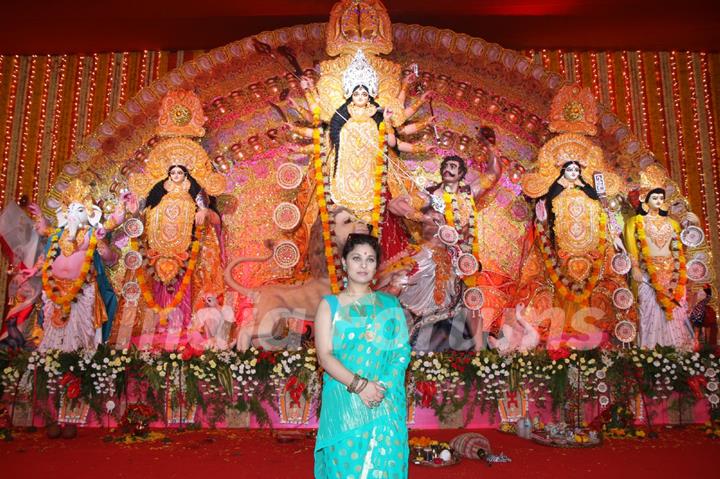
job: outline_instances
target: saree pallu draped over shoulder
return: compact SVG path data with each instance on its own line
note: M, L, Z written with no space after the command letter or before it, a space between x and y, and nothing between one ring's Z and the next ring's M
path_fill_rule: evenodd
M336 296L325 296L331 308L333 355L349 370L372 381L381 383L386 387L385 398L376 409L367 407L358 395L348 392L345 386L326 373L323 376L322 402L315 453L315 478L323 479L407 478L408 450L406 416L405 372L411 359L405 316L397 298L376 291L346 306L341 306Z

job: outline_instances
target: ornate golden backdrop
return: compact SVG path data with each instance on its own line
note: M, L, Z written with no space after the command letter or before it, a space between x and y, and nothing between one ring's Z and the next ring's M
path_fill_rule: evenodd
M405 66L415 60L423 72L434 74L431 83L454 92L458 102L476 103L477 107L503 115L507 124L516 123L524 144L537 148L546 130L541 119L547 116L551 93L561 85L564 78L587 85L610 111L600 111L603 147L616 152L605 160L631 175L629 163L643 163L644 146L665 166L702 220L706 235L712 241L715 274L720 273L720 247L718 225L720 214L719 129L720 55L701 52L597 52L529 51L516 54L477 39L431 28L395 24L395 52L389 57ZM42 204L58 194L51 189L84 169L78 165L91 163L96 174L118 175L121 164L143 159L143 147L151 137L161 95L174 85L198 87L209 118L220 130L229 122L225 109L240 112L268 90L279 89L288 83L278 65L254 55L248 39L205 53L201 51L122 53L62 56L0 56L0 153L4 165L0 182L0 205L24 197ZM263 41L275 44L292 43L303 67L323 58L323 24L312 24L258 35ZM252 127L238 135L243 144L231 152L239 158L273 140L271 134L251 135ZM520 98L509 88L503 88L508 70L512 70L533 94ZM204 144L213 160L228 156L228 151L215 149L239 140L225 141L216 135ZM184 65L161 82L135 96L145 86ZM520 152L512 152L523 164L529 158ZM243 108L224 104L235 98ZM0 294L5 297L4 274ZM261 102L257 109L269 109ZM631 126L628 132L621 123Z

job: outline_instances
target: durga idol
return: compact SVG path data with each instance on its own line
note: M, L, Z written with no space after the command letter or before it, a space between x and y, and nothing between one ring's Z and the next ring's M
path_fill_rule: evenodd
M326 35L326 52L334 58L320 63L320 77L317 83L305 76L301 82L308 108L302 115L311 126L287 125L297 136L311 140L311 144L290 146L294 152L311 155L306 190L299 193L301 211L305 211L303 220L307 231L319 215L323 223L332 289L337 294L340 270L336 239L332 238L329 219L332 208L343 208L371 227L371 233L380 238L384 257L390 257L405 247L408 242L399 220L384 211L389 199L408 192L407 175L398 153L420 153L429 150L423 145L401 140L423 129L432 121L433 116L414 123L406 123L429 97L428 91L406 106L409 87L417 77L413 73L402 78L402 66L379 56L391 52L393 48L389 16L379 1L354 2L347 0L337 3L333 9Z

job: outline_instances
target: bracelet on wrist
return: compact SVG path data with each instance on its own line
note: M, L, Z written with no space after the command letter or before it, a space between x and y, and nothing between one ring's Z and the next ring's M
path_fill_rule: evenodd
M354 374L353 378L350 384L346 388L348 392L353 393L355 392L359 382L361 378L358 374Z
M362 378L361 377L360 382L357 387L355 392L358 394L360 394L366 387L368 383L368 379L364 378Z

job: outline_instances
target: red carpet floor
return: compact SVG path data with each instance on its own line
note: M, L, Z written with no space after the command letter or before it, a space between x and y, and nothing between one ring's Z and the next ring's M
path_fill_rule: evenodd
M16 433L13 441L0 443L0 478L99 479L128 478L151 479L155 478L214 479L229 477L247 479L312 478L313 438L284 444L277 443L268 430L226 430L165 433L165 440L127 445L103 441L107 431L95 429L80 429L76 439L47 439L42 430L34 433ZM494 431L479 431L487 436L495 452L502 451L513 459L511 463L495 464L489 468L481 462L466 460L452 467L434 469L410 465L410 479L438 478L549 478L556 479L584 477L627 478L650 477L654 479L671 478L675 479L719 477L720 441L706 438L697 426L681 429L661 429L660 439L608 440L602 447L582 450L549 448ZM411 436L425 435L448 440L458 432L453 430L411 431Z

